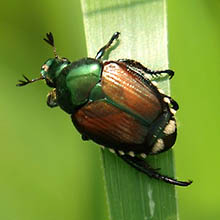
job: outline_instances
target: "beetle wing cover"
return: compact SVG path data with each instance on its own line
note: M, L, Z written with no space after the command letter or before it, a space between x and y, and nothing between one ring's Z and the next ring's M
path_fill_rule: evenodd
M141 80L138 74L132 71L127 69L125 64L111 61L105 63L104 66L102 76L102 82L101 80L103 92L112 100L116 103L122 106L129 111L130 111L136 115L141 117L148 125L153 121L160 115L162 111L161 104L158 98L150 86L146 84L143 80Z
M134 150L137 152L142 152L147 150L145 139L148 133L149 125L162 113L162 108L159 100L150 87L137 76L134 72L128 71L125 64L111 61L104 64L101 81L101 87L105 97L101 99L89 102L80 108L76 113L71 116L74 124L81 134L84 134L94 141L100 144L116 148L116 149L125 151Z
M74 124L80 133L84 134L94 141L100 144L107 146L113 146L119 150L129 151L129 146L133 149L134 145L140 145L140 148L143 143L146 135L148 131L147 127L139 123L139 121L132 116L124 112L111 104L104 101L96 101L87 104L71 116Z

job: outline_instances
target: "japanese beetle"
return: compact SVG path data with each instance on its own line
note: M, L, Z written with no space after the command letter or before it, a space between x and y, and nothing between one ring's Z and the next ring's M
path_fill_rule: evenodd
M53 47L55 58L51 58L46 61L41 68L41 75L39 78L30 80L24 75L24 80L20 80L18 86L23 86L39 80L45 80L47 85L53 88L47 98L47 105L52 108L58 106L66 112L71 115L72 121L76 128L82 135L82 140L92 140L97 143L104 146L115 153L129 164L151 177L162 180L169 183L182 186L186 186L192 183L191 181L180 181L160 174L157 170L150 167L144 159L147 155L160 153L166 151L174 145L177 133L176 122L174 115L178 108L178 104L170 97L166 95L158 88L154 80L167 74L171 79L174 74L172 70L153 71L145 67L140 63L136 61L127 59L122 59L115 61L103 61L102 59L106 51L119 36L120 32L115 32L107 44L99 50L95 58L84 58L71 63L68 59L59 57L57 54L52 33L48 33L44 40Z

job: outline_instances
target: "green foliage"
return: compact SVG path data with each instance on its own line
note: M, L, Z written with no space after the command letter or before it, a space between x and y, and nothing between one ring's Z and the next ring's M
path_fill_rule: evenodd
M154 68L166 69L168 61L167 54L167 41L166 18L165 1L161 0L156 2L148 1L131 1L124 0L116 1L87 1L83 0L82 3L86 37L89 56L94 56L99 48L104 45L115 31L121 31L120 42L112 52L111 50L110 59L129 58L138 60L149 67ZM127 220L134 219L138 220L147 219L177 219L177 212L174 186L152 179L140 173L132 168L106 150L102 152L102 160L104 172L110 219L115 220ZM172 158L172 150L162 155L147 158L154 168L162 167L161 173L173 175ZM164 81L159 84L164 90L168 91L168 81Z

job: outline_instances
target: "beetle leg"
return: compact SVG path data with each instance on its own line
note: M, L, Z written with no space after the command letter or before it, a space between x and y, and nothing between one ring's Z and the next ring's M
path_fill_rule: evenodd
M52 108L58 106L56 96L56 89L53 89L52 91L48 93L47 98L47 105Z
M118 38L120 34L119 32L115 32L112 36L108 43L99 50L95 57L95 59L100 59L104 56L105 52L112 44L114 40L118 39Z
M176 111L179 109L179 106L177 102L169 96L165 95L163 96L167 98L168 98L170 102L170 104L171 104L173 109Z
M143 75L147 74L151 75L152 78L149 80L154 80L158 78L165 77L162 74L164 73L169 75L170 79L174 76L174 71L168 69L168 70L153 71L144 66L140 63L134 60L128 59L120 59L117 61L125 63L127 66L128 64L128 68L131 67L135 72L135 70L142 73Z
M161 180L168 183L175 185L183 186L187 186L191 184L193 182L191 181L179 181L173 178L163 175L158 172L157 173L157 169L154 169L144 160L135 156L136 157L132 157L128 155L122 155L118 153L117 154L117 155L133 167L142 172L146 174L150 177Z

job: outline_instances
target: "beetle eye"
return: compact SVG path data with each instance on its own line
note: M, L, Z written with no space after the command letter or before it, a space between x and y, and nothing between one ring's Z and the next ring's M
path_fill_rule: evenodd
M49 67L49 65L48 67L45 63L42 67L42 71L43 69L46 73L48 71Z

